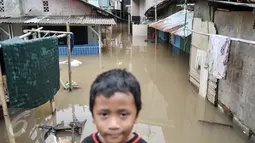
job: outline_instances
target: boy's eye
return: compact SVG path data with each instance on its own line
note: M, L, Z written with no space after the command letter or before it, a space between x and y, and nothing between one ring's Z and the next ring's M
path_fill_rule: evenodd
M121 113L121 117L127 117L128 115L128 113Z
M108 113L107 112L103 112L99 114L101 115L100 116L104 117L108 116Z

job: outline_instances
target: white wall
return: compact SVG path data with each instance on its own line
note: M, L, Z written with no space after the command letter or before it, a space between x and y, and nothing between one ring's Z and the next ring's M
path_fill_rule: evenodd
M140 12L139 11L139 0L131 0L131 7L132 11L131 15L134 16L139 16Z
M5 12L0 12L0 17L17 17L21 14L20 5L20 0L4 0L4 2Z
M89 27L88 29L88 44L97 44L98 42L98 37Z
M146 9L145 11L149 9L151 6L155 5L155 0L145 0L146 2L145 10Z
M115 0L115 9L120 10L121 10L121 4L119 0Z
M147 36L147 33L148 25L138 24L140 25L136 24L131 25L133 26L132 29L133 29L132 33L133 31L132 35L135 36Z
M139 9L139 14L141 17L141 19L146 16L144 15L146 11L146 0L140 0Z
M24 13L24 14L40 16L41 15L54 15L58 16L73 15L81 15L90 14L91 10L91 8L82 3L77 0L61 0L61 2L58 1L60 0L48 0L49 2L49 12L44 12L43 9L43 5L42 0L22 0L22 5Z

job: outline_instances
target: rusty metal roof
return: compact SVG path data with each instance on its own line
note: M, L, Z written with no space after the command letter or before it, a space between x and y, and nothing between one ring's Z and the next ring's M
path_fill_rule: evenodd
M193 11L183 10L178 12L177 12L172 15L171 15L164 19L154 23L149 26L152 27L156 29L160 30L164 32L168 32L174 34L178 34L180 36L187 36L191 34L189 31L189 33L185 31L186 32L182 32L180 31L181 29L184 30L184 28L185 24L189 26L191 25L188 23L192 23L193 16L194 12ZM185 16L187 12L187 16L186 23L185 22Z
M0 23L7 24L23 24L21 23L30 24L51 24L55 25L62 24L66 24L68 21L70 24L81 25L115 25L116 23L114 19L112 18L107 18L100 16L91 16L93 15L86 16L82 15L84 16L57 16L39 17L26 17L10 18L0 19Z
M56 23L56 25L61 24L66 24L68 22L69 18L68 16L49 16L47 17L46 17L39 21L38 24L51 24L55 25ZM72 24L71 22L70 24Z
M211 2L219 3L233 5L239 6L243 6L248 7L255 8L255 4L253 3L246 3L234 2L230 1L218 0L208 0Z

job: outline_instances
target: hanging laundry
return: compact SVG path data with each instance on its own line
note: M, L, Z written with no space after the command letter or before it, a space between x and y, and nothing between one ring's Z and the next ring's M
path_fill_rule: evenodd
M4 58L3 53L3 49L1 46L0 51L0 59L1 69L2 75L6 75L5 68ZM2 44L6 44L14 42L23 42L23 39L17 38L19 37L14 37L14 38L3 41L0 42L0 46Z
M201 61L202 55L204 51L199 49L197 49L196 57L195 64L195 69L198 70L200 69L201 65Z
M5 67L9 94L10 104L10 113L12 114L25 109L29 109L37 107L45 103L54 97L54 96L58 91L60 87L60 83L59 81L60 77L59 64L58 45L58 41L57 37L47 37L47 38L28 40L30 41L24 41L16 38L8 41L0 43L3 50L3 52Z
M229 55L231 41L228 37L212 34L214 35L210 35L209 47L208 52L208 58L209 74L213 75L216 78L220 79L224 79L226 76L228 59Z

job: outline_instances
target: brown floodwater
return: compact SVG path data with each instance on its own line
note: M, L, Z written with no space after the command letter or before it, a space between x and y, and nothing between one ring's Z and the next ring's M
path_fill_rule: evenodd
M11 118L13 122L17 123L14 127L17 143L40 143L41 131L34 126L42 124L55 125L63 122L67 124L72 121L77 120L81 121L89 119L85 126L83 137L75 137L76 142L80 142L80 139L93 132L95 128L91 121L91 116L88 107L90 85L98 74L104 71L115 68L125 68L133 73L140 82L142 89L142 94L143 108L139 117L139 123L134 130L151 143L232 143L244 143L248 141L238 132L231 128L225 126L209 124L200 122L197 120L203 120L228 124L230 123L226 116L206 100L200 97L197 93L197 89L193 87L188 80L189 64L189 55L186 54L165 44L161 43L155 49L155 44L149 42L145 42L146 37L131 37L127 35L127 27L118 25L114 30L111 40L109 48L102 50L102 55L74 56L71 58L81 61L82 65L72 68L72 78L81 88L71 92L61 89L55 97L57 110L56 115L51 115L49 102L37 108L23 113ZM3 118L0 122L0 143L8 143L8 138ZM61 65L61 79L67 82L68 76L67 65ZM71 133L62 133L58 135L63 138L71 139ZM60 57L60 61L67 60L67 57Z

